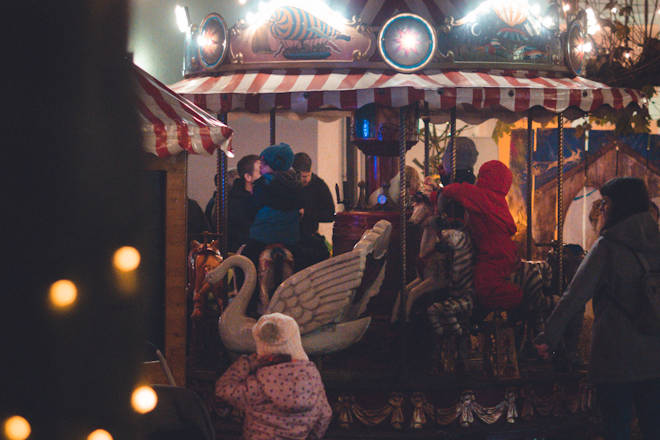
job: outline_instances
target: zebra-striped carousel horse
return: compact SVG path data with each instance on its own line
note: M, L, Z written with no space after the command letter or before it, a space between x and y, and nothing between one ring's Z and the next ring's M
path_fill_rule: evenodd
M474 306L474 289L473 280L474 252L469 234L464 227L437 229L430 202L426 197L416 197L411 218L424 227L422 248L428 248L429 235L433 235L433 248L439 253L444 253L444 274L437 274L437 268L430 271L424 267L420 270L419 278L423 279L425 273L433 273L435 279L444 279L444 282L434 283L437 289L447 288L443 298L432 303L426 310L426 314L435 334L441 337L461 336L469 334L471 327L471 317ZM552 283L552 269L547 261L521 261L512 277L513 281L523 289L523 299L521 305L509 317L513 324L519 324L524 335L523 340L533 338L527 333L535 333L541 330L542 323L554 304L549 292ZM403 307L405 321L410 321L414 302L433 290L416 291L413 285L413 290L406 295L405 304L399 306L401 295L396 301L391 320L395 322L400 314L399 307ZM427 258L419 260L438 265L438 259Z

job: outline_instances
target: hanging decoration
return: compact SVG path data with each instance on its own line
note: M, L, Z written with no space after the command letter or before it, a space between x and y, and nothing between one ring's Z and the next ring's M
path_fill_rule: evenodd
M355 111L354 122L353 141L365 155L390 156L398 156L399 146L400 127L398 110L376 104L368 104ZM408 150L418 142L418 129L407 130L406 146ZM408 127L417 127L418 115L416 111L408 111L407 115Z

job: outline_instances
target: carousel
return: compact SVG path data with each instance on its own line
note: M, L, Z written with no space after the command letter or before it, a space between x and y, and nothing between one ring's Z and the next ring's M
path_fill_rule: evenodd
M345 119L345 148L336 147L346 162L346 179L335 193L344 210L335 214L331 257L298 273L286 273L272 294L265 289L254 266L227 253L227 156L232 150L217 149L217 235L206 234L189 249L185 318L178 295L177 320L187 319L187 347L176 341L179 359L185 352L185 382L207 401L221 438L240 437L242 415L230 407L216 406L212 384L238 354L254 351L254 344L240 329L255 321L244 312L252 295L261 296L265 312L280 311L295 318L301 329L303 346L320 370L334 414L327 438L567 438L579 431L586 437L598 414L592 406L593 389L583 368L561 368L530 356L528 348L536 326L550 311L553 298L561 294L583 254L566 252L563 222L571 201L564 197L564 154L557 154L555 189L545 192L543 204L553 203L557 225L551 241L536 243L533 234L533 213L532 164L536 123L553 124L557 129L556 152L564 152L564 122L602 113L645 111L646 98L637 90L608 87L580 76L593 47L588 14L553 2L485 0L469 11L442 1L335 2L335 9L320 1L281 0L262 4L230 28L220 13L209 13L200 24L187 24L183 80L170 87L225 123L229 115L269 115L271 144L277 143L276 118ZM431 126L447 123L448 181L456 180L457 121L475 125L491 119L527 125L523 167L514 170L526 189L521 272L515 275L525 295L535 289L548 303L523 315L499 309L478 320L470 320L471 303L461 318L426 313L429 307L448 308L446 293L470 278L456 261L471 257L464 229L431 230L426 221L432 211L427 201L412 194L405 153L423 137L425 178L437 173L431 167ZM220 266L225 283L200 296L200 274ZM420 265L419 252L446 254ZM244 273L242 285L236 282L238 270ZM189 248L178 244L180 257Z

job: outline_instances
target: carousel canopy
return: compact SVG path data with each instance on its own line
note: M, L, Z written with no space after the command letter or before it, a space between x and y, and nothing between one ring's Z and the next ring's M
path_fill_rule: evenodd
M479 72L445 71L406 73L387 71L334 69L284 69L286 70L229 72L219 76L187 78L173 85L172 89L193 100L197 104L213 112L246 111L256 113L266 112L274 108L301 113L306 113L326 109L354 110L366 104L375 103L391 107L400 107L423 101L427 102L431 111L444 111L457 108L458 117L470 122L505 115L522 115L529 109L543 109L548 113L557 113L572 109L576 118L583 112L596 112L604 108L620 110L631 104L642 104L645 98L640 92L632 89L614 88L579 77L574 78L542 76L533 71L499 71Z
M168 157L184 151L195 154L212 154L218 147L227 152L231 152L231 143L232 129L183 97L178 95L146 72L134 65L133 68L137 85L137 102L143 133L143 144L146 151L161 157Z

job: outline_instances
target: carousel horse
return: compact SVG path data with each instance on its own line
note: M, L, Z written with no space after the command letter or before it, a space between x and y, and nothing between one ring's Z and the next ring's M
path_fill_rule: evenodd
M223 259L218 248L217 240L203 244L193 239L188 257L188 280L187 291L189 296L192 295L193 307L191 318L198 319L208 312L209 307L215 308L214 312L221 314L226 304L226 298L222 298L222 286L219 284L209 291L207 298L203 298L200 291L206 276L208 272L216 268L222 263Z
M473 305L472 285L473 251L469 233L461 228L438 230L429 199L419 193L413 197L413 212L410 219L411 223L420 224L424 227L418 260L421 264L418 270L420 275L412 282L407 285L408 295L403 314L405 321L409 320L414 303L426 293L448 287L453 292L447 299L436 302L428 308L427 314L434 329L437 334L462 334ZM549 293L552 283L552 270L550 264L545 260L535 261L522 260L512 276L513 282L521 287L523 294L522 304L510 316L511 323L522 323L532 332L537 332L551 310L554 301ZM395 301L391 318L392 324L399 319L400 312L401 293ZM437 251L438 243L448 251L446 256Z
M257 311L260 315L263 314L275 290L280 283L289 277L294 274L294 258L291 252L284 246L278 244L274 244L266 247L259 257L258 279L259 283L258 287L259 289Z
M227 305L229 299L223 288L222 282L202 293L201 288L208 273L221 265L223 259L218 248L217 241L202 244L192 240L188 257L188 275L187 294L192 297L193 307L191 318L189 356L191 364L200 367L210 367L217 364L219 354L217 348L220 343L216 328L217 317L221 315Z
M371 322L371 316L364 316L369 300L380 292L385 272L385 258L389 245L392 226L386 220L381 220L366 232L351 251L331 258L311 266L286 279L277 289L265 309L265 313L280 312L293 317L299 323L303 348L310 355L326 354L347 348L361 339ZM255 343L250 330L257 320L246 316L246 310L256 284L256 269L250 260L240 255L228 257L217 269L208 273L202 293L221 281L229 269L236 267L245 272L245 281L237 295L225 310L219 321L219 331L223 344L229 351L237 353L255 352ZM368 266L377 266L376 277L368 277L369 272L375 272Z
M446 256L435 249L438 242L438 232L432 207L429 199L420 193L413 195L413 210L409 222L416 225L421 225L423 229L416 266L417 272L417 277L405 286L408 294L403 312L405 321L409 321L412 306L419 298L430 292L439 290L448 286L448 281L446 277L444 268ZM390 321L394 323L398 321L401 313L401 305L402 293L399 291L394 304Z

